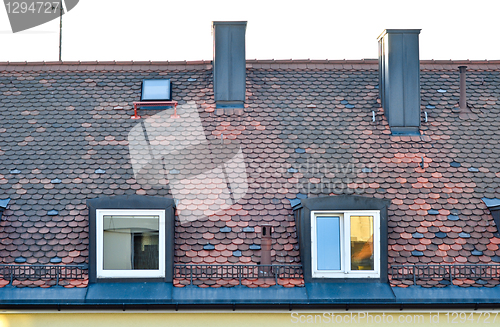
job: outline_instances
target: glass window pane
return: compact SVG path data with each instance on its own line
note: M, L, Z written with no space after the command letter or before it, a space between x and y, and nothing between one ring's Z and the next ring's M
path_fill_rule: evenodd
M147 269L159 269L159 216L109 216L103 216L103 270L124 270Z
M340 217L316 217L317 237L317 270L341 270L340 239Z
M351 216L350 221L351 264L351 270L374 270L374 255L373 232L373 216Z
M142 95L141 100L170 100L170 80L143 80L142 91Z

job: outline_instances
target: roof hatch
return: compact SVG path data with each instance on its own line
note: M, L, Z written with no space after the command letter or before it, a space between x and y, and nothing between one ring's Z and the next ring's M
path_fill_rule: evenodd
M142 81L141 94L141 101L172 101L172 96L171 83L170 79L145 79Z

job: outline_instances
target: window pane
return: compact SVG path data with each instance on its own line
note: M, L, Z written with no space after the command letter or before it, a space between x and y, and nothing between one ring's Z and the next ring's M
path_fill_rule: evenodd
M147 269L159 269L159 216L103 216L103 266L104 270L124 270Z
M351 258L351 270L374 270L374 256L373 233L373 216L351 216L350 222Z
M340 217L316 217L317 237L317 270L341 270L340 241Z
M170 100L170 80L143 80L142 93L142 100Z
M134 233L134 269L159 269L159 236L157 232L155 233Z

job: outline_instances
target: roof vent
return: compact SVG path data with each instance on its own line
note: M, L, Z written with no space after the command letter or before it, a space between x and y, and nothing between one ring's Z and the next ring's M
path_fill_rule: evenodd
M419 37L420 29L387 29L378 37L379 49L379 76L380 84L379 93L382 105L391 130L392 134L419 135L420 121L420 77L419 54Z
M213 22L214 48L214 62L213 66L214 84L214 96L216 104L216 108L243 108L243 104L245 100L246 84L245 38L246 26L247 22L243 21L237 21L229 22Z

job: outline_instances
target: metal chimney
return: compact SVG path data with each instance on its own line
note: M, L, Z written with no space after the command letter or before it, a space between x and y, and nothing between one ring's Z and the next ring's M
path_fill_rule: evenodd
M394 134L419 135L420 121L420 77L419 54L419 37L420 29L387 29L378 37L379 49L379 93L382 105L392 133Z
M467 109L466 90L466 70L467 66L459 66L460 78L460 89L459 106L461 110L465 110Z
M213 74L214 80L214 96L216 103L216 108L242 108L245 100L246 86L246 70L245 47L245 35L247 22L243 21L226 21L222 22L213 22L214 48Z

